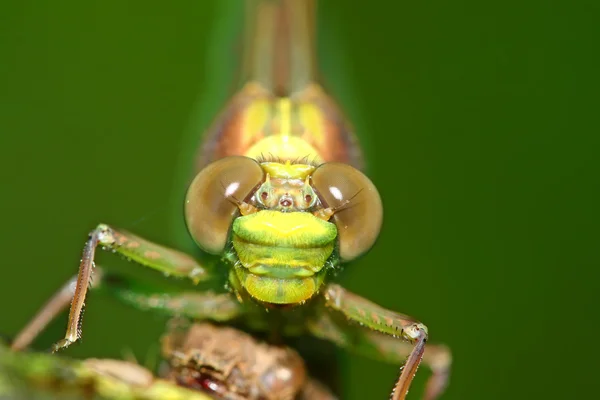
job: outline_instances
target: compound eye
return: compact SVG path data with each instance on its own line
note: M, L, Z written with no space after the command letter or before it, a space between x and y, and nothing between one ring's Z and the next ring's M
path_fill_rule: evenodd
M261 183L263 179L263 170L257 162L250 158L238 156L232 156L221 159L210 164L200 171L193 180L187 192L185 203L185 218L188 230L193 238L200 247L210 253L219 254L225 247L230 226L238 210L236 202L246 201Z
M382 202L376 187L366 175L351 166L340 163L325 163L318 167L312 174L312 181L313 187L326 207L337 209L332 218L337 227L339 240L339 248L340 256L343 261L348 261L356 258L371 248L378 236L381 228L383 213Z

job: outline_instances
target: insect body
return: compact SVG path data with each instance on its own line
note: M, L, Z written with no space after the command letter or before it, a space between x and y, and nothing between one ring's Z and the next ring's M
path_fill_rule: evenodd
M80 337L81 312L92 274L97 275L92 285L110 288L118 297L136 306L201 320L234 321L250 329L276 332L274 336L307 333L372 357L404 365L392 394L393 399L404 399L422 357L434 372L426 390L425 398L434 399L442 392L447 380L451 357L445 347L426 347L428 332L426 326L412 318L383 308L330 282L331 275L344 263L362 255L372 247L379 233L383 215L381 198L374 184L360 170L364 161L357 141L338 106L317 83L313 44L314 2L309 0L248 0L247 5L247 32L244 53L243 84L207 133L197 158L196 175L188 189L185 205L185 216L189 232L202 250L221 256L222 262L215 267L200 264L195 258L102 223L92 231L84 249L78 276L58 294L23 333L13 347L23 347L55 313L71 303L67 334L55 349L67 347ZM229 291L162 293L103 279L100 269L94 270L95 249L99 246L111 250L143 265L174 277L186 278L196 283L211 281L226 273Z

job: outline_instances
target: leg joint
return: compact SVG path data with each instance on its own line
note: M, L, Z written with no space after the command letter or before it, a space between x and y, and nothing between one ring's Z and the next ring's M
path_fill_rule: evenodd
M405 337L406 337L412 341L416 341L421 339L425 341L428 339L428 328L422 323L418 322L404 328L404 333Z

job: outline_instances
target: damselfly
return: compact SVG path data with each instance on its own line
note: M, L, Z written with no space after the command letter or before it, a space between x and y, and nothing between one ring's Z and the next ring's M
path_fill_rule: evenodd
M240 88L206 134L196 159L195 176L189 187L185 201L185 218L190 234L201 249L217 257L219 263L202 263L189 255L164 247L112 226L101 224L91 232L83 252L78 275L61 290L39 313L17 339L13 348L22 348L61 310L71 304L66 336L53 349L65 348L80 338L83 305L94 274L93 287L108 288L124 301L140 308L158 310L199 320L233 322L254 331L270 331L277 338L306 333L331 341L342 347L392 363L404 364L392 394L392 399L404 399L422 358L434 371L424 394L427 399L437 398L446 385L450 363L450 352L444 347L426 346L428 335L426 326L412 318L383 308L331 282L332 275L341 269L342 265L365 254L377 240L383 217L382 201L375 186L361 170L363 161L361 149L350 125L335 102L318 82L315 50L315 2L310 0L247 0L246 5L246 24ZM173 277L188 279L195 283L226 280L228 290L165 293L123 283L123 279L108 279L94 264L96 247L106 248L140 264Z

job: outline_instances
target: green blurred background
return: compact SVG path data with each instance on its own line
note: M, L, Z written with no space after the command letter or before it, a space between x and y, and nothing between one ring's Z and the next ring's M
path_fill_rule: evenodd
M386 209L385 224L379 243L366 258L348 268L339 280L349 288L388 307L416 316L429 326L433 341L450 344L456 358L446 399L547 399L594 398L597 391L598 356L598 169L594 159L598 151L598 2L508 1L351 2L332 0L321 2L321 48L324 76L350 115L369 152L369 173L380 189ZM233 0L39 2L4 0L0 5L0 138L2 234L2 274L0 280L1 334L14 335L54 291L75 273L86 233L99 222L111 223L181 249L182 225L172 224L181 209L175 200L184 192L182 170L190 156L190 133L200 133L231 91L228 75L237 65L232 42L239 27ZM90 296L85 317L83 342L65 352L71 356L122 356L128 348L143 362L156 350L156 341L164 326L164 318L128 308L105 296ZM398 368L341 353L346 390L344 399L386 399ZM64 334L66 315L51 325L35 345L44 349ZM102 263L143 277L147 272L102 254ZM418 399L427 372L422 368L409 398Z

